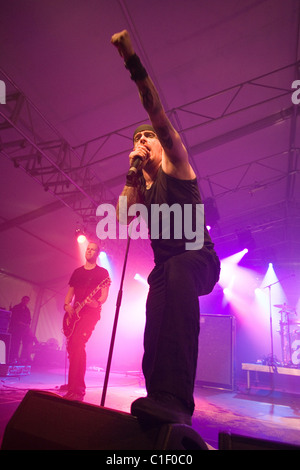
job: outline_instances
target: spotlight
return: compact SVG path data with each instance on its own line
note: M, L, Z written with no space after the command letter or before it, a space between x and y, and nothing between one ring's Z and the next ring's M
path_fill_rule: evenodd
M87 239L86 236L82 230L78 228L79 229L76 229L75 233L77 240L78 243L80 244L84 243Z
M111 278L112 278L113 275L112 270L112 266L110 261L109 256L105 251L100 251L98 258L100 266L108 270L110 274Z
M99 255L100 260L105 261L103 260L107 260L107 256L106 252L102 251L101 251Z
M223 259L222 262L228 264L238 264L241 260L249 251L247 248L244 249L238 252Z
M82 234L78 236L77 239L78 243L80 243L80 244L85 242L86 240L86 236Z
M232 290L228 287L225 287L223 290L224 297L225 297L227 301L231 301L231 300L233 296Z
M143 284L148 285L147 280L140 275L141 274L136 273L134 277L135 280L142 283Z
M272 286L272 303L275 304L282 304L287 301L286 300L286 296L280 281L279 280L276 273L272 262L270 262L269 261L267 270L260 287L261 289L265 289L270 286Z

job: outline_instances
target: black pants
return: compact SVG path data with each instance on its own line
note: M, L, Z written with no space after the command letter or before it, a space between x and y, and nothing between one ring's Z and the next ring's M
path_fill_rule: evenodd
M29 326L18 327L14 328L11 332L12 336L11 337L10 362L18 361L24 361L24 363L31 363L31 356L33 348L33 344L36 340ZM19 353L21 344L22 343L21 356L19 359Z
M148 394L155 392L168 392L180 399L188 408L192 414L194 410L194 402L193 395L198 353L198 339L200 328L199 301L198 296L210 293L219 278L220 268L220 263L214 251L203 250L199 251L188 251L170 258L163 263L156 266L150 274L148 280L150 287L147 300L146 311L146 322L144 338L144 346L143 369Z
M100 314L93 309L89 309L86 313L82 314L81 318L76 324L73 332L67 343L67 349L69 361L68 386L68 391L74 393L84 395L86 387L85 383L86 363L86 344L90 337L97 323L100 318Z

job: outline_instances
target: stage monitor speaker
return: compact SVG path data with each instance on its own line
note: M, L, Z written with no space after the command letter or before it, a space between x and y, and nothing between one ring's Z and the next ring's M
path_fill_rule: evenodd
M230 433L220 432L218 437L219 443L218 450L296 450L300 450L299 446L292 444L262 439L244 436L239 435Z
M200 329L199 342L198 359L196 375L196 384L217 388L230 390L234 390L234 373L235 329L235 317L227 315L201 314L200 319Z
M142 424L134 417L129 414L90 404L67 400L53 393L36 391L31 390L27 393L9 422L4 433L1 449L6 450L151 450L155 449L166 450L208 450L207 446L198 433L189 426L177 424L153 425Z

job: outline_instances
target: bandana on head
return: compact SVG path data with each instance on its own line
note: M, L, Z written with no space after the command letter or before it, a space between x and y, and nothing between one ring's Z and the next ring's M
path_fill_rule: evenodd
M135 135L140 132L143 131L148 130L154 132L156 134L155 130L154 129L151 125L145 124L143 124L139 126L135 129L133 136L133 141L135 136Z

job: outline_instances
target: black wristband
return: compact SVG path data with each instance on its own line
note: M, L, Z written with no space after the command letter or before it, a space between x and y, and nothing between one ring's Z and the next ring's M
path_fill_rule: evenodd
M133 54L125 63L125 67L129 70L131 77L132 81L142 80L148 77L147 71L146 71L141 62L137 54Z

